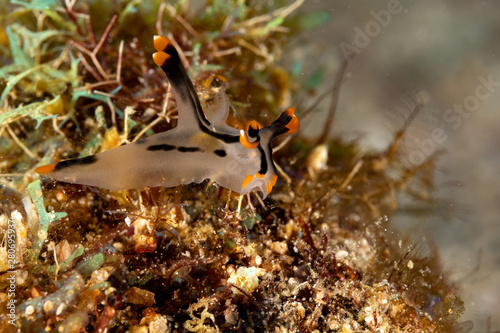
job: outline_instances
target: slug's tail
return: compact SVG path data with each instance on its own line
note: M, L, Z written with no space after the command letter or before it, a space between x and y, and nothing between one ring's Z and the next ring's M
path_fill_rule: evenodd
M79 166L84 165L90 165L96 163L97 159L96 155L93 155L85 157L76 159L62 161L54 164L41 166L34 170L39 174L51 174L57 171L71 167Z
M34 170L39 174L48 174L52 173L55 169L57 164L52 164L50 165L46 165L38 167Z

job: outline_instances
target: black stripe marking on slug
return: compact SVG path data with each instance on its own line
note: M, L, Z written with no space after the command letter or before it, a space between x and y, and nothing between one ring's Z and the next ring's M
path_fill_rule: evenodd
M268 169L268 165L266 155L264 150L260 145L257 147L261 154L261 160L259 173L264 175L267 173Z
M170 56L164 60L160 67L165 71L169 71L169 73L172 69L172 68L177 66L177 62L181 60L174 59L174 58Z
M257 138L259 140L261 139L258 136L259 130L258 126L254 127L253 128L251 124L248 128L248 136L253 138Z
M172 145L166 144L157 144L159 145L154 145L147 147L147 150L150 151L170 151L176 149L176 147Z
M225 150L223 149L216 149L218 150L214 150L214 152L217 156L221 157L225 157L227 154Z
M195 152L200 151L200 148L196 147L187 147L181 146L176 149L180 152Z
M293 113L291 117L286 111L282 113L279 118L278 118L281 123L285 126L291 121L293 115Z
M94 155L76 159L68 160L57 163L54 169L56 170L60 170L69 167L77 165L87 165L95 163L97 161L97 157Z

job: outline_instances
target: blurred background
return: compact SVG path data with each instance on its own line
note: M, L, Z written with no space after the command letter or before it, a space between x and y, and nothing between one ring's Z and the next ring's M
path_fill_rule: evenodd
M303 52L315 57L307 71L325 71L325 80L331 84L344 56L355 55L347 70L348 78L341 88L339 107L334 124L333 135L351 139L359 138L365 148L385 148L418 102L425 102L425 106L408 130L404 147L408 164L414 164L438 151L446 151L440 156L436 178L436 197L443 199L449 214L409 214L403 211L393 221L417 240L431 236L439 248L443 265L460 287L466 311L461 321L470 320L475 324L471 332L492 332L500 330L500 176L500 68L499 63L500 3L493 1L450 1L372 0L368 1L328 0L308 0L301 10L322 9L331 15L330 22L320 28L303 34L295 46L305 45ZM329 104L327 99L305 128L306 132L312 134L322 127Z

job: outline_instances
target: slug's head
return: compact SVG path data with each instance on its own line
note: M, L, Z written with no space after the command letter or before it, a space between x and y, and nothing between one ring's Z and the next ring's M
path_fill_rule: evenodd
M260 151L259 171L254 175L246 175L242 184L242 189L241 193L245 193L251 190L258 190L262 192L265 197L270 193L277 180L276 168L272 156L273 153L271 143L276 137L282 134L291 134L297 132L300 126L300 122L294 113L294 108L292 107L286 110L273 122L269 125L261 129L259 128L258 123L254 121L249 124L248 131L241 130L239 139L241 145L247 149L254 149Z
M297 132L300 127L300 122L294 113L294 108L291 107L286 110L272 123L262 129L260 129L256 121L253 121L249 124L248 131L240 130L240 142L245 148L252 149L257 148L261 143L261 136L267 140L263 145L270 144L271 141L278 136L282 134L292 134Z

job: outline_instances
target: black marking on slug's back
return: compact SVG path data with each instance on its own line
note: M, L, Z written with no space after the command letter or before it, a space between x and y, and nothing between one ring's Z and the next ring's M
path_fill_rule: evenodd
M200 148L196 147L187 147L181 146L176 149L180 152L196 152L201 151Z
M147 147L147 150L150 151L170 151L176 149L176 147L172 145L168 144L157 144L159 145L154 145Z
M55 167L55 170L60 170L71 166L80 165L88 165L97 162L97 157L94 155L90 155L92 156L89 156L77 159L68 160L57 163Z
M215 154L220 157L225 157L227 154L225 150L223 149L216 149L218 150L214 150L214 154Z

